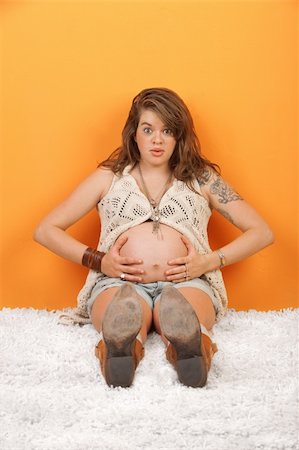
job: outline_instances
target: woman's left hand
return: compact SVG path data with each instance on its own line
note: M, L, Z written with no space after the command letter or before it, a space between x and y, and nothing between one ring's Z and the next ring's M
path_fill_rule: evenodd
M165 273L167 281L180 282L189 280L195 278L199 277L207 271L207 255L200 255L195 249L189 240L185 236L181 236L181 238L186 247L188 252L187 255L188 256L176 258L167 262L174 268L168 269Z

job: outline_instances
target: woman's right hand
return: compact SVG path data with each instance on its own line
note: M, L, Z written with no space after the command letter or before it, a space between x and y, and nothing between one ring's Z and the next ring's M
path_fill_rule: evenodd
M108 253L106 253L101 262L101 272L105 274L106 276L115 278L119 278L123 275L122 279L132 282L143 282L141 275L145 272L136 266L142 264L143 260L134 258L126 257L120 255L120 251L124 244L127 242L128 238L127 236L120 236L111 247Z

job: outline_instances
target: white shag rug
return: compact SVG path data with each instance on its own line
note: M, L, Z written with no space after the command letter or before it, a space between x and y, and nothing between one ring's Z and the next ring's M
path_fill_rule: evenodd
M151 334L145 346L145 356L137 370L133 386L126 389L108 387L100 374L98 362L94 355L94 347L98 340L97 332L90 326L65 326L57 323L57 314L43 310L6 308L0 311L0 450L150 450L211 449L216 450L299 449L298 425L298 309L264 313L255 311L241 312L230 310L225 318L215 326L214 337L219 349L214 358L207 386L201 389L187 388L177 381L176 373L165 358L164 346L156 332Z

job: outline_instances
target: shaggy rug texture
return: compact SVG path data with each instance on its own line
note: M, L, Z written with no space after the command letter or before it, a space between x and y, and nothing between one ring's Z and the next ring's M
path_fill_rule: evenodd
M255 311L241 312L229 310L227 316L214 328L214 339L220 351L214 357L207 385L200 389L188 388L178 383L175 371L166 360L163 344L156 333L151 333L145 347L145 356L137 370L133 386L126 389L108 387L100 374L98 361L94 355L94 347L98 340L97 333L90 324L82 327L57 324L58 313L31 309L3 309L0 313L0 450L150 450L211 449L216 450L299 449L298 426L298 309L264 313Z

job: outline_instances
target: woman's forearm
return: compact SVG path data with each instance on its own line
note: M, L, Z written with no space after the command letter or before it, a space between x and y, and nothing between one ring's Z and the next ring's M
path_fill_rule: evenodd
M45 226L41 223L36 229L33 236L34 240L49 249L49 250L62 257L73 262L80 264L82 263L82 258L85 251L88 246L80 242L71 236L65 231L53 225L49 225Z
M273 233L269 227L266 226L262 228L256 228L248 230L228 244L224 245L219 249L223 255L225 260L224 266L233 264L242 260L256 253L267 246L273 243L274 239ZM221 263L221 258L218 253L215 251L207 256L208 260L207 262L208 270L206 271L214 270L220 267Z

